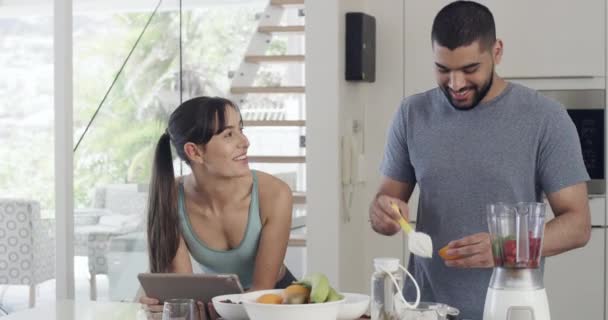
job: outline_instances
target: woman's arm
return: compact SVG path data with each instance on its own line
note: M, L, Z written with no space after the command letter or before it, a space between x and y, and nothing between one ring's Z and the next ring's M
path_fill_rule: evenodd
M172 273L193 273L193 270L189 252L185 242L182 236L180 235L179 245L175 256L172 262L169 272Z
M178 249L170 267L169 273L193 273L192 264L191 264L189 252L182 236L180 234ZM153 297L147 297L143 291L140 286L137 300L141 303L148 306L149 310L152 312L162 312L163 305L159 305L159 300Z
M287 184L275 177L258 171L259 183L260 213L262 221L262 229L256 259L253 280L252 291L257 290L272 289L279 279L279 275L284 259L287 247L291 226L293 202L292 197L292 192Z

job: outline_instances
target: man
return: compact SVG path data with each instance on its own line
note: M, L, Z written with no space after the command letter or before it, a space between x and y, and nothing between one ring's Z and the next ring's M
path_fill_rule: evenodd
M435 250L449 243L448 256L459 256L456 260L444 261L435 253L432 259L410 256L409 269L421 286L422 300L446 303L460 309L463 318L482 319L484 301L493 266L493 261L486 220L486 205L493 202L540 202L545 193L556 217L546 224L542 256L551 256L585 245L590 238L590 219L585 181L589 178L584 166L576 129L562 106L530 89L501 79L493 68L502 61L503 43L496 36L493 16L485 6L470 1L457 1L446 6L436 15L432 29L432 43L438 87L404 99L394 118L390 128L381 169L383 176L379 190L370 207L370 217L373 229L380 234L393 235L399 231L398 216L391 208L391 202L397 204L406 220L410 217L407 204L416 182L420 189L417 230L430 234ZM415 292L406 284L405 295L412 300Z

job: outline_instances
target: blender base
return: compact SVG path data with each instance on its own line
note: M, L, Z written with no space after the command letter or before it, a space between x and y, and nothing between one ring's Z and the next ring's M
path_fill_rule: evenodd
M484 308L483 320L550 320L550 314L547 296L545 289L527 290L512 290L496 289L489 287L487 293Z

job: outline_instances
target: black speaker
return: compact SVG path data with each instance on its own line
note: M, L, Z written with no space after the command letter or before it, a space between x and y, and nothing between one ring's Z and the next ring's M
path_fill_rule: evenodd
M346 15L346 33L345 60L346 64L345 69L345 79L349 81L360 81L375 82L375 41L376 25L374 17L360 12L348 12Z

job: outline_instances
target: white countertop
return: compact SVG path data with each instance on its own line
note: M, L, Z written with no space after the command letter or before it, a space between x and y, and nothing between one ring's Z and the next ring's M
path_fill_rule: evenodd
M80 301L65 300L63 301L58 301L54 304L46 305L13 313L1 318L3 320L36 320L40 319L53 320L105 320L109 319L116 320L147 320L146 314L142 306L136 303L102 302Z

